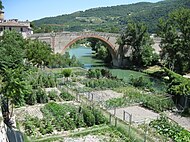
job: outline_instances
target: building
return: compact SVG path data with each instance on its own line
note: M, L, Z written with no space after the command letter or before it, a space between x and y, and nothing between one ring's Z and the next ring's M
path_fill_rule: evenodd
M30 26L30 22L28 21L18 21L18 19L16 19L4 20L4 12L2 11L0 11L0 36L2 36L4 30L14 30L19 32L22 33L23 37L26 38L27 36L28 35L33 34L32 28Z

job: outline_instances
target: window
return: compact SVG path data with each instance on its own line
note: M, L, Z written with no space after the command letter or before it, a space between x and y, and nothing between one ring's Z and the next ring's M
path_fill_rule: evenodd
M9 28L10 32L12 29L10 26Z
M21 26L20 31L23 32L23 28Z

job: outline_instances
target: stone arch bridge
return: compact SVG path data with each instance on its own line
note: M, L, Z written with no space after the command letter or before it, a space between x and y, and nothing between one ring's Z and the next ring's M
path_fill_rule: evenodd
M41 33L29 35L27 38L34 39L38 39L47 43L51 45L51 47L55 53L59 53L64 54L66 48L67 48L77 41L81 39L89 38L93 38L98 39L102 41L108 45L108 49L111 54L112 58L112 64L115 66L121 66L122 63L123 65L120 55L119 45L117 44L117 40L120 35L118 34L109 33L97 32L61 32L57 33L51 32L53 33ZM155 44L157 47L157 42Z

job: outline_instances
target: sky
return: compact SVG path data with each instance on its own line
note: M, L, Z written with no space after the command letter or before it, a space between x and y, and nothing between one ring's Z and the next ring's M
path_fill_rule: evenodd
M28 20L31 21L40 19L46 17L51 17L60 15L73 13L73 12L86 10L92 8L102 7L119 5L135 3L140 2L157 2L162 0L68 0L19 0L2 0L3 5L4 7L3 11L5 12L5 19L18 19L22 21Z

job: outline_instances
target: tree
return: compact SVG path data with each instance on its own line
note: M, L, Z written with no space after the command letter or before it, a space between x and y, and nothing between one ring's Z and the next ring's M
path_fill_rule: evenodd
M4 118L5 119L5 123L9 125L10 126L12 122L10 122L10 117L12 117L13 113L13 111L14 105L19 106L21 106L25 104L24 96L28 94L31 94L31 89L27 84L25 78L26 75L23 74L23 67L19 67L14 69L8 68L4 69L4 73L3 80L4 85L0 93L3 94L3 100L7 100L6 101L2 107L3 108L1 109L6 108L4 112L2 113L6 114ZM9 110L9 106L11 106L11 113Z
M2 0L0 0L0 8L1 10L5 8L4 7L2 3Z
M25 42L21 34L20 34L15 31L4 31L4 33L2 37L2 41L0 43L0 70L2 74L4 70L4 68L9 68L13 69L18 68L18 67L23 65L24 63L23 58L24 60L24 46Z
M22 35L15 31L4 31L4 33L0 42L0 55L1 53L0 60L0 72L3 78L2 81L3 85L0 93L3 95L3 102L2 110L6 110L3 112L5 115L5 119L6 123L9 123L9 103L11 103L12 105L12 110L11 115L13 111L13 103L14 104L19 106L24 104L24 94L26 94L28 89L26 83L24 79L26 75L22 75L24 74L26 69L24 66L24 59L25 55L24 53L25 47L25 43L26 43L22 36Z
M165 20L161 19L159 24L158 26L159 28L158 35L162 38L160 46L162 50L161 53L161 58L163 62L164 65L170 69L179 73L182 74L186 72L190 69L190 39L189 41L190 35L190 10L188 9L181 8L181 9L175 11L170 14L168 20Z
M50 61L50 60L52 56L52 50L49 45L48 45L45 43L38 40L28 40L28 43L26 45L26 56L27 60L35 66L40 67L42 67L47 66Z
M152 45L153 42L152 41L150 38L149 34L147 32L147 28L144 24L131 22L130 24L129 22L126 28L118 40L118 42L120 45L120 53L122 57L120 58L124 58L124 47L126 47L130 49L131 50L131 54L129 60L131 62L135 65L140 67L143 66L147 66L152 64L156 59L155 57L157 57L155 53L154 54L154 50L151 45Z

